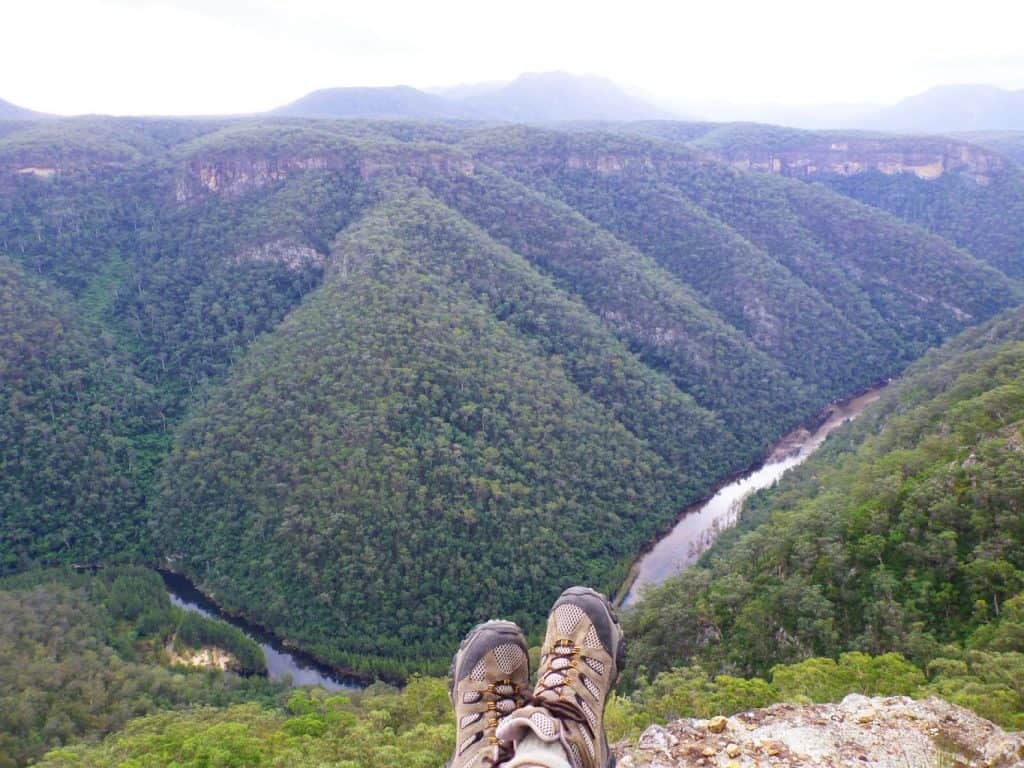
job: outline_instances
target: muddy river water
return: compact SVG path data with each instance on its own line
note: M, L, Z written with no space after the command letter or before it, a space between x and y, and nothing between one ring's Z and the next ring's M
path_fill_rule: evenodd
M721 532L736 523L744 500L756 491L769 487L789 470L805 461L837 427L855 418L880 397L885 387L879 387L850 400L830 406L827 418L816 430L798 429L782 438L775 446L764 464L721 487L710 499L686 509L673 529L637 560L632 570L635 577L620 605L627 606L635 602L645 587L658 584L692 564L707 550Z

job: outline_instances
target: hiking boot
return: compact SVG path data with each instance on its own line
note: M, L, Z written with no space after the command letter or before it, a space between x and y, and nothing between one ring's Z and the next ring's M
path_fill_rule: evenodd
M617 683L625 662L625 643L616 613L606 597L590 588L570 587L557 599L549 616L536 687L524 706L502 721L495 734L505 744L502 753L514 753L516 745L531 733L544 743L559 742L572 768L611 768L616 763L610 752L603 725L604 708L609 694Z
M495 731L500 721L522 704L528 690L529 678L529 664L525 640L519 626L509 621L489 621L476 626L464 639L452 662L449 690L456 717L456 731L455 752L448 766L452 768L482 768L497 759L497 740Z

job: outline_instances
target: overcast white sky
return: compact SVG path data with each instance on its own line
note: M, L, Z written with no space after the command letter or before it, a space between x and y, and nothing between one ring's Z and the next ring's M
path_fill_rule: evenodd
M95 112L118 114L205 114L259 111L288 102L317 87L406 84L420 87L511 78L524 71L558 70L602 75L666 101L722 99L739 102L821 103L845 101L895 101L939 83L986 82L1009 88L1024 88L1024 3L1019 0L861 0L841 3L818 0L601 1L519 0L498 3L481 0L335 0L0 0L0 97L33 109L64 114Z

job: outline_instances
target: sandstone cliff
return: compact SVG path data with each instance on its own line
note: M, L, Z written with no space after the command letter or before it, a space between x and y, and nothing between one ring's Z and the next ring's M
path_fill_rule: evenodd
M850 176L869 171L877 171L887 175L908 174L923 180L935 180L947 174L955 174L981 185L989 184L993 177L1006 169L1007 164L1004 158L983 148L950 139L927 137L888 137L832 136L824 134L800 134L800 141L790 146L754 142L708 148L707 155L739 169L763 171L794 177L816 177L826 175Z

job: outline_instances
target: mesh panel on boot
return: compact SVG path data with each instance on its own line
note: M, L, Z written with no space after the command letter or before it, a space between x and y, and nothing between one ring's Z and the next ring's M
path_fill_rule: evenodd
M504 674L511 674L513 670L522 665L525 659L525 655L520 647L516 645L507 644L495 648L493 652L499 668Z
M478 733L473 735L466 739L461 743L459 747L458 754L461 755L480 738L481 734Z
M556 608L554 612L554 617L559 631L564 635L569 635L584 616L584 612L579 606L569 603L564 603Z
M596 732L598 728L598 721L597 716L594 711L586 701L580 698L579 705L581 709L582 709L590 724L592 729Z
M485 659L481 658L472 671L470 675L471 679L477 682L481 682L485 680L486 676L486 663Z
M540 712L535 712L530 718L531 722L537 730L545 736L550 738L556 734L556 724L554 720Z
M594 697L597 701L601 702L601 692L598 686L586 676L580 675L579 677L587 689Z

